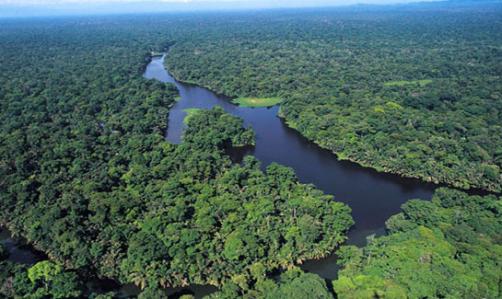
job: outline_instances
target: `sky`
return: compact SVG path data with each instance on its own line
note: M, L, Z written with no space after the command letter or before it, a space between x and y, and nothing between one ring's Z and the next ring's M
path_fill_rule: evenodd
M359 4L387 4L406 3L424 1L438 1L436 0L0 0L0 17L14 17L33 16L56 15L95 14L124 13L137 12L135 13L178 11L215 10L242 9L277 8L282 7L309 7L332 6Z
M157 2L166 4L167 3L192 3L209 4L211 3L220 4L225 2L230 3L246 3L251 6L255 4L261 6L264 2L277 3L295 3L308 5L310 3L314 5L323 3L325 5L343 5L359 3L374 4L404 3L409 2L417 2L420 0L327 0L321 1L317 0L295 1L271 1L249 0L152 0L78 0L0 0L0 5L49 5L80 4L113 3L140 3Z

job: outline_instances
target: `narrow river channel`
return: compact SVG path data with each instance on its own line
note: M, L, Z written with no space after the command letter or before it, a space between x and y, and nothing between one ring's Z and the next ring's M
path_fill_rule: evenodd
M390 216L399 212L402 204L408 200L415 198L429 200L436 186L418 180L403 178L396 175L381 173L347 161L339 161L334 154L317 146L286 125L277 115L279 107L265 108L246 108L233 105L227 97L218 95L204 88L176 81L163 66L165 57L154 57L144 73L145 78L174 83L180 92L180 99L171 109L169 113L167 140L173 143L181 142L184 126L183 119L186 114L184 110L190 108L210 109L215 106L220 106L227 112L243 119L246 126L251 126L256 134L256 146L247 152L261 161L263 168L274 161L293 168L302 183L310 183L328 194L334 195L336 200L346 203L351 207L355 225L350 231L347 243L360 246L365 245L367 235L384 233L384 223ZM307 262L301 266L304 270L315 273L327 279L334 279L337 273L336 258L332 256L325 259Z
M400 211L400 206L409 199L417 198L429 201L436 186L419 180L403 178L396 175L380 173L347 161L339 161L334 154L317 146L286 125L277 115L279 107L263 108L247 108L237 106L231 103L229 98L214 93L204 88L176 81L163 66L165 57L154 57L145 70L144 77L175 84L179 91L181 99L170 109L166 137L169 142L180 144L185 127L183 120L186 115L185 109L191 108L210 109L215 106L220 106L227 112L243 119L245 126L251 126L256 134L256 146L245 153L255 156L262 164L263 169L273 161L293 168L301 183L313 184L325 193L333 195L337 201L343 202L351 207L355 224L349 232L347 244L362 246L366 244L366 237L372 234L380 235L384 233L384 226L386 219ZM20 240L14 240L8 230L0 228L0 240L10 253L9 258L13 262L31 264L46 258L44 254L35 250ZM324 259L306 262L301 266L303 270L317 274L328 280L336 278L337 273L336 256L332 255ZM135 297L141 290L131 284L121 286L112 281L95 279L92 283L94 289L116 290L121 298ZM194 294L197 299L218 290L212 286L193 285L186 288L172 288L166 290L168 295Z

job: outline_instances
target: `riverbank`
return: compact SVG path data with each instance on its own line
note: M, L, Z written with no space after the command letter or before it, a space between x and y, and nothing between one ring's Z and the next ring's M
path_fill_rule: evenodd
M391 168L387 166L380 166L373 163L371 161L358 159L337 151L331 150L328 145L323 144L316 140L308 137L303 134L296 124L287 119L281 112L281 109L279 109L278 115L288 127L296 131L311 142L335 155L339 161L347 161L358 165L361 167L374 170L381 173L397 175L403 178L422 180L425 183L431 183L439 187L446 187L455 188L466 192L471 195L502 194L498 188L499 191L488 190L480 188L466 188L465 186L454 181L443 181L430 176L420 176L404 171L405 170Z
M287 126L297 131L305 137L311 142L333 153L341 161L349 161L357 164L362 167L374 169L374 170L379 172L397 175L403 178L418 179L423 181L426 183L431 183L437 185L437 187L444 186L448 186L466 191L470 194L483 194L494 193L499 194L502 190L502 186L498 185L483 186L470 183L456 179L444 178L440 178L431 174L425 175L418 174L413 170L408 170L401 168L397 168L387 164L378 163L378 159L374 159L370 160L357 158L347 152L334 150L328 145L311 136L299 128L298 125L293 122L280 110L279 111L278 116L285 120ZM169 59L165 59L165 65L170 69L170 73L176 81L187 84L199 86L210 90L218 94L224 94L224 92L215 86L191 80L184 80L181 75L174 70L169 63ZM226 95L227 99L233 97Z
M151 74L147 71L147 78L157 78L176 84L182 97L170 111L168 140L175 143L179 142L183 131L182 123L186 109L210 109L215 106L221 106L228 112L243 119L246 125L251 126L256 132L256 146L245 153L253 155L262 162L262 169L273 161L293 168L302 183L311 183L328 194L334 195L336 200L346 203L351 207L356 224L349 232L348 244L365 245L367 236L373 234L382 234L385 220L392 215L399 212L401 204L412 198L430 199L435 186L415 179L404 178L388 173L380 173L371 168L362 167L355 163L340 160L330 151L319 146L285 124L283 119L277 116L280 109L276 106L269 108L251 108L234 105L228 97L216 95L208 88L177 80L175 74L168 73L166 69L160 69L159 65L165 66L165 60L159 59L151 63L157 65L150 67ZM303 264L313 273L319 272L322 277L329 279L336 277L336 260L329 254L325 260L328 265L323 264L323 259L315 261L307 261Z

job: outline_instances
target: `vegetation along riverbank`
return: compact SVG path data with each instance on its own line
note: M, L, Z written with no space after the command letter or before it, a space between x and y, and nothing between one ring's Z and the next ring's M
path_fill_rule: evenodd
M0 223L43 254L22 260L10 237L0 242L0 298L148 298L191 297L189 286L207 287L207 298L502 298L502 234L502 79L502 4L495 2L443 1L396 6L307 9L54 18L0 19ZM164 63L176 79L196 85L163 82L143 78L145 73L169 49ZM335 275L322 276L302 270L307 262L337 255ZM176 108L182 140L178 143L166 141L166 130ZM220 106L194 110L186 106L203 95ZM334 158L345 159L382 171L423 180L411 180L370 170ZM234 148L244 148L253 153L237 160L230 156ZM360 247L343 245L356 229ZM134 293L124 295L119 286L137 286ZM455 189L482 189L478 196ZM220 97L197 86L204 86L229 97ZM437 189L425 180L449 186ZM338 194L340 184L349 192Z

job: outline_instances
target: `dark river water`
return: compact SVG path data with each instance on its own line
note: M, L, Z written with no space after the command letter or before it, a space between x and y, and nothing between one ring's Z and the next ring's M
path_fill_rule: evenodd
M219 106L229 113L243 119L246 126L251 126L256 134L256 146L247 153L253 155L262 162L262 168L273 162L292 167L302 183L310 183L328 194L334 195L335 199L345 203L351 207L355 225L350 231L347 243L360 246L366 245L366 236L384 233L384 223L390 216L399 212L402 204L410 199L420 199L429 200L436 186L418 180L403 178L396 175L380 173L347 161L339 161L334 154L309 141L294 130L289 128L277 114L279 107L265 108L246 108L233 105L227 97L221 96L204 88L176 81L165 69L163 57L156 57L151 61L144 74L145 78L174 83L180 92L180 100L170 109L167 138L172 144L181 142L184 128L183 119L186 114L185 109L192 108L210 109L215 106ZM334 279L337 273L336 258L332 256L325 259L306 262L301 266L304 270L318 274L327 279Z
M41 252L34 250L32 246L28 245L23 239L14 239L10 231L4 228L0 227L0 243L4 246L8 253L8 260L17 263L30 265L47 258L45 254Z
M355 224L348 233L347 244L362 246L366 244L366 236L373 234L380 235L385 232L384 227L385 222L390 216L399 212L401 205L410 199L420 199L429 200L436 186L413 179L408 179L390 174L380 173L347 161L339 161L334 154L317 146L286 125L277 115L279 107L263 108L246 108L233 105L227 97L216 94L207 89L177 81L164 69L164 57L154 57L147 67L143 77L176 84L180 94L180 99L170 110L166 137L169 142L180 144L185 126L183 120L186 115L185 109L192 108L209 109L215 106L219 106L229 113L243 119L246 126L252 127L256 134L256 146L246 151L261 161L263 169L273 161L293 168L301 183L313 184L325 193L333 195L337 201L343 202L351 207ZM47 257L33 250L22 242L13 240L8 231L0 228L0 242L4 244L10 253L9 259L15 262L30 264ZM336 256L332 255L324 259L305 262L301 267L306 271L315 273L328 280L336 278L337 273ZM215 287L194 285L187 288L167 289L168 295L194 294L198 298L216 291ZM111 286L112 281L96 280L96 288L120 288L121 297L136 296L140 290L133 285Z

